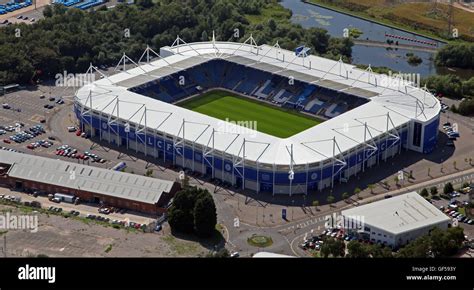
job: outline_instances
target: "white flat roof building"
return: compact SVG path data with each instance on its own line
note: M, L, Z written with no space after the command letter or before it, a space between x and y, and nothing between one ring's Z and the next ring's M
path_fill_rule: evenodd
M357 219L363 222L363 231L369 234L372 241L386 244L394 246L402 245L422 235L426 234L435 227L446 229L450 221L446 215L425 199L415 192L405 194L389 198L346 210L341 211L345 221Z

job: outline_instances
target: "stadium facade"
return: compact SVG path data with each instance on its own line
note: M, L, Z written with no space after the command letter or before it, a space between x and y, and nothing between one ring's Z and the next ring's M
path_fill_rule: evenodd
M137 64L124 55L122 71L112 76L106 76L79 89L74 97L74 110L83 130L103 140L192 171L218 179L242 189L275 194L305 194L337 185L373 166L380 166L390 158L407 150L429 153L436 147L441 106L438 99L426 90L397 78L373 73L371 69L362 70L342 62L282 49L277 45L257 45L252 37L241 43L212 41L208 42L186 43L178 37L173 45L161 48L159 55L148 47ZM221 120L182 108L173 104L185 98L199 95L212 88L221 88L282 107L290 107L308 114L319 114L327 118L325 122L284 139L248 129L230 123L223 127ZM125 70L125 60L135 65L132 69ZM92 65L89 74L97 70Z

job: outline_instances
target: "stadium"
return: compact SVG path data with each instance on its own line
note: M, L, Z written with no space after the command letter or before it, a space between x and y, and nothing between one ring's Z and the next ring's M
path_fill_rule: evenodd
M307 194L336 186L374 166L380 166L389 159L408 150L429 154L436 146L441 106L436 97L426 90L397 78L373 73L370 67L364 70L342 62L309 55L306 48L300 47L293 51L282 49L277 45L257 45L252 37L241 43L215 41L187 43L178 37L171 46L161 47L159 55L148 47L138 62L133 62L125 54L117 67L120 72L85 85L78 90L74 98L74 110L83 131L112 144L153 157L167 164L217 180L240 189L277 194ZM100 72L92 65L88 73ZM134 66L126 71L126 60Z

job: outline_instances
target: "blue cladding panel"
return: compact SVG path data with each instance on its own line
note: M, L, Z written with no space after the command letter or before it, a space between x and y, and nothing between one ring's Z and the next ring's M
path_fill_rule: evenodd
M184 155L186 159L190 159L191 161L193 154L192 149L187 147L186 148L185 146Z
M440 119L438 115L438 118L437 118L429 124L424 127L424 138L423 149L423 153L429 153L433 151L437 142L437 138L439 125L439 121Z
M294 176L293 183L306 183L306 173L302 172L304 173L295 173Z
M272 172L266 171L260 171L259 174L259 180L263 182L273 182L273 176Z
M220 170L222 170L223 162L222 164L222 159L218 158L214 158L214 165L215 169Z
M194 155L194 160L198 162L202 162L202 154L198 152L195 152Z
M255 169L247 168L245 168L245 179L255 181L257 180L257 173Z
M289 184L289 174L287 173L277 173L279 172L275 173L275 183L278 184Z
M314 170L316 171L311 171L309 172L308 181L311 182L316 182L320 180L321 180L321 171L319 170Z
M332 176L333 169L332 164L331 166L325 167L323 170L322 180L323 179L324 179L328 178Z
M159 150L163 150L164 148L164 142L162 138L156 138L155 143L156 141L156 146Z
M174 150L173 147L174 149L173 143L168 141L165 141L164 143L165 147L165 151L168 153L171 153L172 154Z
M155 137L153 136L147 136L146 140L147 146L155 147L154 146L155 142Z
M224 170L225 172L232 173L232 167L233 167L231 162L225 161L224 162Z

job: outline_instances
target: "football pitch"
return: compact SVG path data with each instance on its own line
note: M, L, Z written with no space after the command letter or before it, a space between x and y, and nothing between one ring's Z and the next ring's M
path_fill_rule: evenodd
M198 96L177 105L218 119L230 121L256 121L256 130L271 135L282 138L286 138L321 123L322 121L296 112L290 111L269 105L258 101L235 95L231 93L223 91L214 91Z

